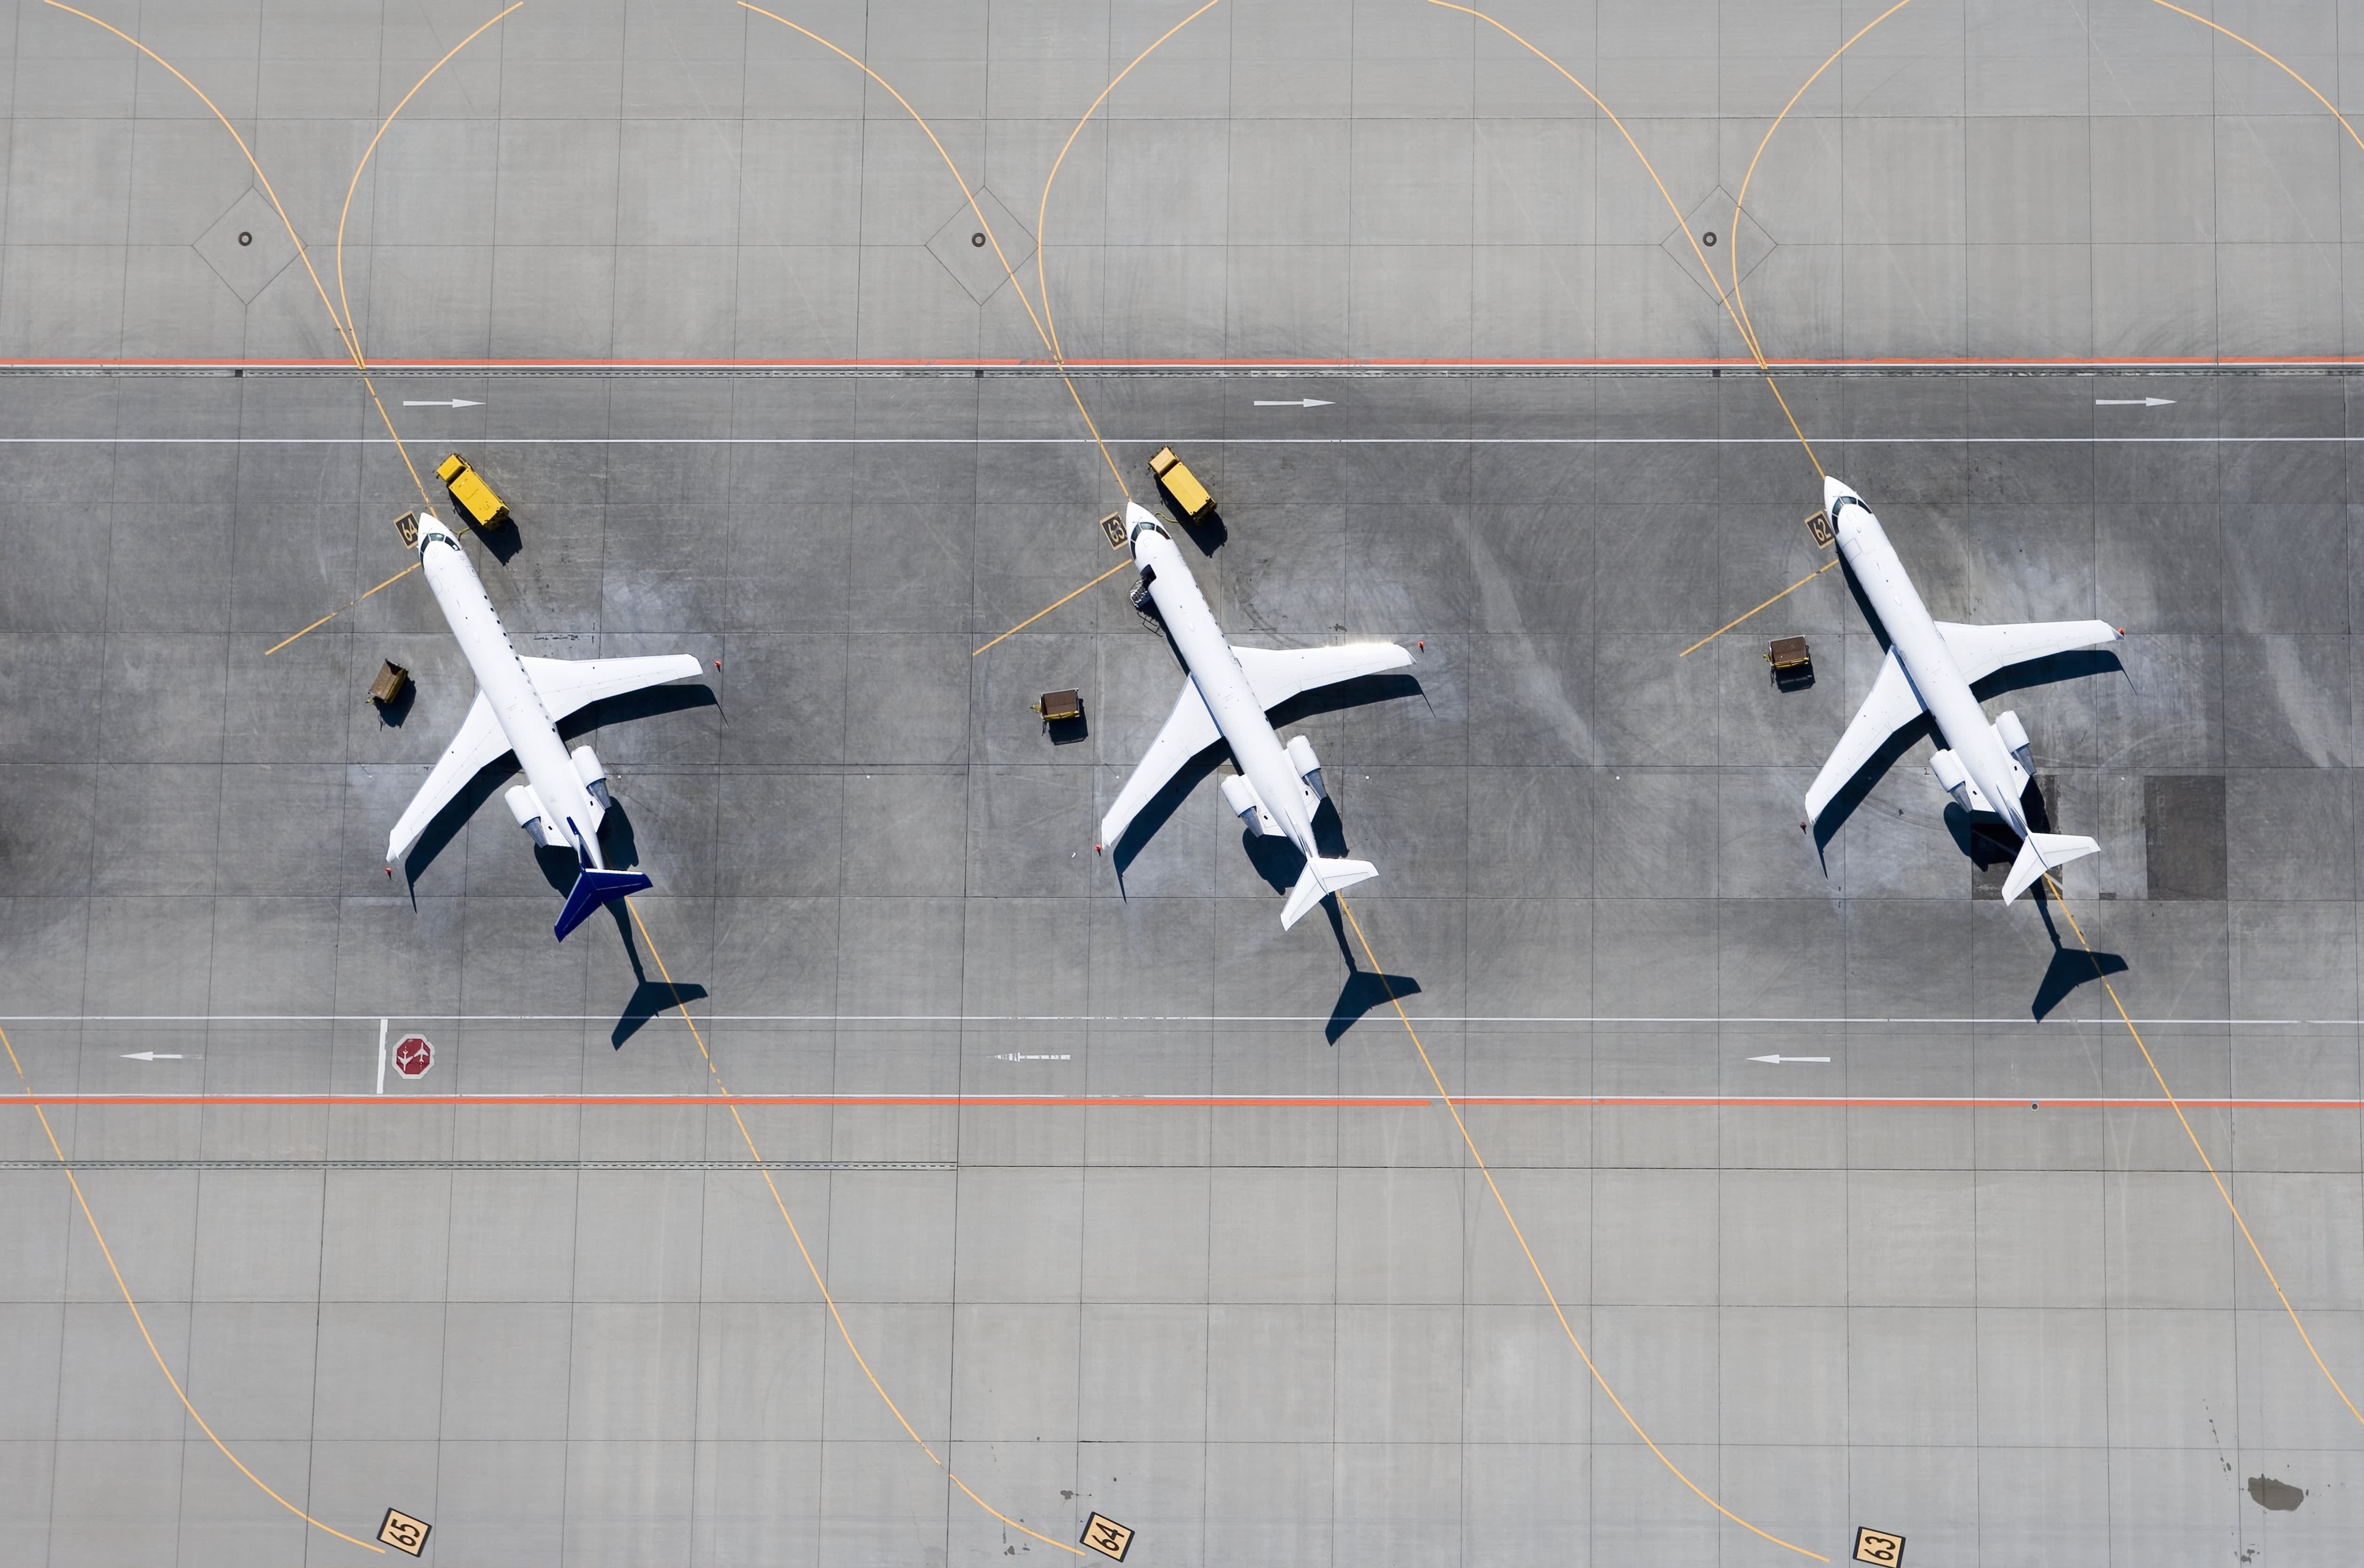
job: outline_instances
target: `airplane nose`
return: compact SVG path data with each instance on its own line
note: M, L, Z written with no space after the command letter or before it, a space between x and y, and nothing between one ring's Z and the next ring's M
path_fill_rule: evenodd
M1824 507L1826 515L1831 514L1842 497L1854 499L1860 505L1860 497L1849 487L1835 478L1825 474L1824 479Z
M1129 530L1144 523L1154 523L1154 517L1136 502L1128 500L1126 506L1126 521Z

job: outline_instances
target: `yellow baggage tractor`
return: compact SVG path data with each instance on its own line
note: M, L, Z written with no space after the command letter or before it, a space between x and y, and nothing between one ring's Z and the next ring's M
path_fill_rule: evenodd
M455 504L480 528L489 529L509 520L510 515L505 503L459 453L450 454L437 469L439 477L446 485Z
M1195 521L1216 509L1214 498L1168 446L1162 448L1151 458L1149 465L1153 474L1185 518Z

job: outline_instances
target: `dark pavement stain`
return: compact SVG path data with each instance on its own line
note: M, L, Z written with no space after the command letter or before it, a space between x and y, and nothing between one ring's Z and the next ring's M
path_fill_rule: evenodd
M2261 1507L2271 1511L2292 1511L2297 1509L2307 1495L2303 1490L2280 1481L2261 1475L2250 1479L2247 1484L2248 1495Z

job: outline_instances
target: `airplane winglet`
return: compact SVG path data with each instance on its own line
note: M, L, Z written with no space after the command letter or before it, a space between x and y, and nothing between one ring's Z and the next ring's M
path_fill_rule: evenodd
M569 933L600 907L615 900L652 886L652 878L640 873L585 868L580 872L553 929L554 938L563 941Z

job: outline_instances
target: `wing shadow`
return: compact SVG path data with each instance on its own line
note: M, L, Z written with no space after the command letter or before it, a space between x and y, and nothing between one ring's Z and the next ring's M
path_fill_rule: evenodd
M1193 756L1135 817L1117 843L1106 847L1120 879L1148 841L1229 754L1228 746L1220 740ZM1268 712L1276 730L1310 717L1393 697L1424 695L1418 679L1400 672L1388 672L1299 694ZM1325 800L1315 819L1316 840L1325 854L1344 854L1334 804ZM1257 870L1270 880L1271 873L1259 861ZM1289 882L1278 884L1284 892L1295 878L1292 870ZM1252 860L1258 853L1251 844Z
M482 770L434 817L404 862L407 881L412 885L480 808L522 775L512 752L504 752L503 760ZM556 726L561 739L570 742L602 726L702 706L719 706L719 700L708 685L675 684L644 689L589 705ZM623 853L633 854L629 818L621 822ZM612 862L626 868L637 862L633 858ZM571 871L567 882L554 884L563 893L571 884ZM619 815L620 806L610 806L610 820ZM603 845L607 840L607 829L602 826Z
M2005 667L1972 684L1973 694L1982 703L2013 692L2070 678L2113 673L2126 673L2120 656L2111 649L2074 650Z
M415 899L415 884L437 857L462 832L476 810L522 775L511 754L504 752L504 761L484 768L430 820L419 840L406 856L403 864L406 880Z
M702 682L697 684L679 683L645 688L600 700L576 711L557 726L562 738L569 740L597 728L699 707L720 706L712 688Z

